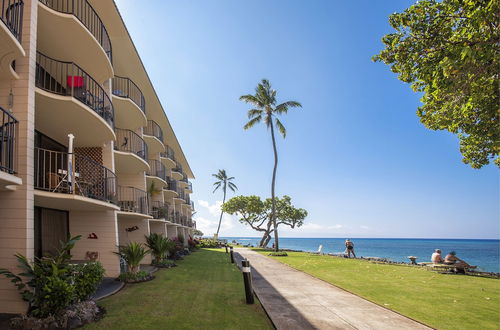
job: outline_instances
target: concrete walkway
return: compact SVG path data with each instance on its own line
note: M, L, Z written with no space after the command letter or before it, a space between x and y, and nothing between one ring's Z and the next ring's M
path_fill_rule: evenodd
M240 266L242 258L247 258L250 262L252 271L253 289L273 322L278 329L397 329L430 329L421 324L320 280L253 251L248 249L236 248L235 254Z

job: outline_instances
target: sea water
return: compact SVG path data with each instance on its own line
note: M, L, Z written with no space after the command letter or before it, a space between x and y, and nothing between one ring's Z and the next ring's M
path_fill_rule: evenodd
M443 257L448 253L452 251L456 252L458 257L470 264L478 266L478 270L483 271L500 273L500 240L458 239L416 239L388 238L350 238L354 244L354 249L357 257L380 257L399 262L409 262L407 256L417 256L417 262L430 262L430 258L435 249L441 249ZM345 238L280 238L280 248L316 252L319 246L323 246L322 253L343 253L345 250ZM219 237L222 239L227 239L230 243L234 240L241 244L258 245L260 238L252 237ZM274 242L271 239L269 246Z

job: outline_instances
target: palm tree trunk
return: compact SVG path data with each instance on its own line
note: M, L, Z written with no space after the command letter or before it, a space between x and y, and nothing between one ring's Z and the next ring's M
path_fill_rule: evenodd
M274 166L273 171L271 192L272 204L271 221L274 227L275 247L275 251L278 252L279 250L279 245L277 225L276 217L275 210L276 212L275 195L275 186L276 176L278 161L278 156L275 137L274 130L274 126L272 122L271 123L271 132L273 145L274 157Z
M218 226L217 231L217 238L218 236L221 224L221 222L223 214L223 210L221 210L221 213ZM223 204L225 203L226 195L226 188L224 185L224 189L223 194L224 192L223 200Z

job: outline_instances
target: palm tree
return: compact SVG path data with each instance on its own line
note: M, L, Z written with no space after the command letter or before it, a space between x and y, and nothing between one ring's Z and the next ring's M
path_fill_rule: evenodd
M276 97L277 91L272 88L269 80L263 79L257 86L255 90L255 95L249 94L241 96L239 100L253 105L254 108L248 110L248 116L249 120L244 126L245 130L249 129L259 122L264 121L271 133L274 155L274 165L272 179L271 193L272 201L271 222L274 227L275 243L275 250L278 251L279 247L277 225L275 217L276 206L275 199L275 188L276 174L278 162L278 157L274 128L275 125L283 137L286 138L286 129L278 117L279 115L286 114L290 108L302 107L301 103L294 101L288 101L277 105Z
M235 184L230 181L234 179L234 177L228 177L225 170L220 168L217 174L212 174L213 178L214 176L218 181L214 182L214 183L215 188L213 192L214 194L220 187L222 187L223 193L223 203L225 203L227 188L228 186L234 193L237 188ZM222 209L221 208L221 212L218 226L216 235L218 236L221 224L223 213Z

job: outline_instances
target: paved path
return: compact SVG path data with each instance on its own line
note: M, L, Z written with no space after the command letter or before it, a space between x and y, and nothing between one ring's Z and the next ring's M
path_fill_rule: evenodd
M240 266L242 257L249 259L252 269L253 289L278 330L283 329L289 330L294 329L407 329L429 329L428 327L338 288L251 250L238 248L234 250Z

